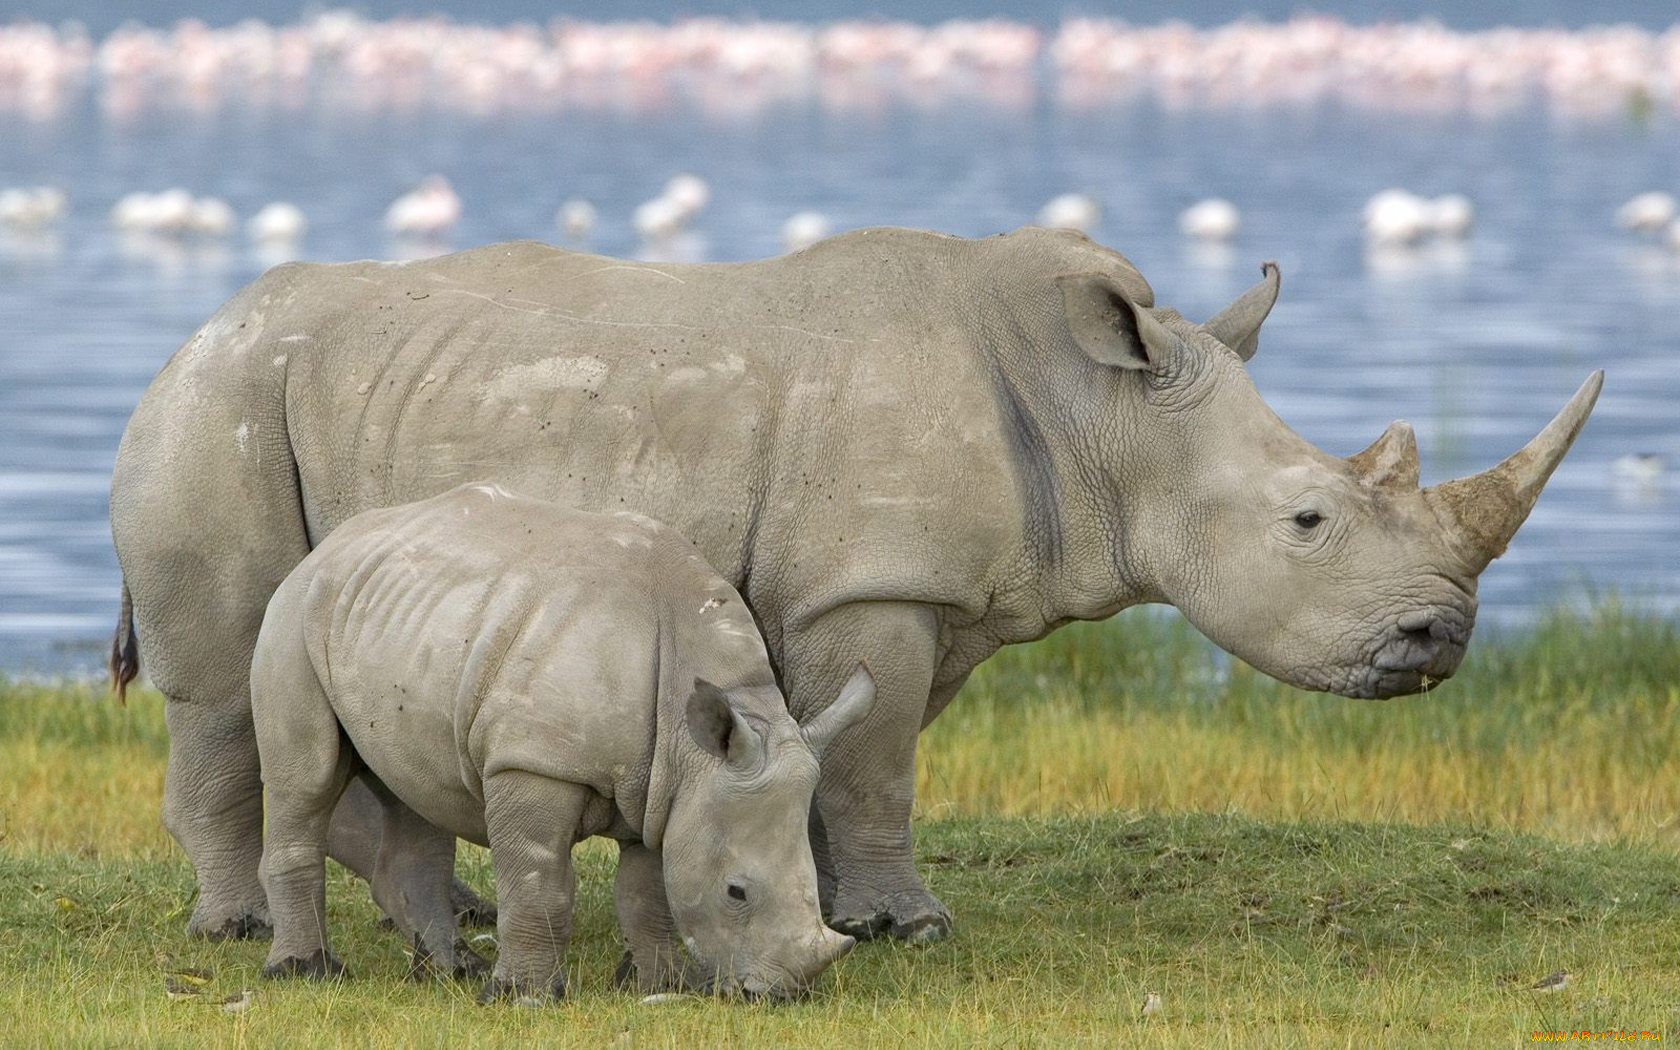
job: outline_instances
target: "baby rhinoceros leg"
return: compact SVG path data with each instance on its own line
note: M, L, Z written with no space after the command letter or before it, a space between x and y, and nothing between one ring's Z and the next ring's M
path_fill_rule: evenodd
M576 883L570 852L592 793L589 788L519 770L501 770L484 780L485 814L498 903L498 955L493 974L478 996L480 1004L505 999L526 1005L561 999L565 996L564 959L570 933Z
M369 883L376 903L391 919L413 949L411 976L478 977L489 971L489 965L458 936L452 890L456 839L452 833L439 829L415 812L370 774L359 777L378 799L384 817L378 839L380 846Z
M629 946L614 975L615 986L626 987L633 981L642 993L699 990L706 982L681 951L663 874L662 854L638 842L621 842L615 885L615 905L620 926Z

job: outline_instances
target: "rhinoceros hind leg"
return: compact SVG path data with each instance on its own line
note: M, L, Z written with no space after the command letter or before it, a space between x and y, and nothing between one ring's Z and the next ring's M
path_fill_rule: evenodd
M272 931L267 900L259 877L263 822L262 785L247 691L242 687L236 699L225 703L168 699L164 713L170 739L164 789L163 823L191 859L200 890L186 930L189 935L211 939L267 939Z
M456 836L429 823L368 772L356 778L358 786L374 798L382 813L382 825L375 837L380 846L369 881L375 901L412 945L411 973L451 977L473 976L485 972L489 965L468 947L458 935L452 894Z
M333 813L328 840L328 855L371 884L377 864L385 817L384 807L372 790L357 778L344 793ZM456 878L451 887L451 904L459 923L477 927L495 927L497 907ZM380 919L380 928L394 928L395 924L388 914Z
M291 956L266 962L261 970L261 976L272 979L302 978L320 980L340 978L345 975L345 968L342 962L324 948L299 956Z

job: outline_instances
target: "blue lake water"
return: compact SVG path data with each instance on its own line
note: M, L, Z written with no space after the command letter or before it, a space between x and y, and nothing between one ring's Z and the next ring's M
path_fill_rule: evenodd
M1418 427L1426 483L1486 467L1527 441L1595 367L1608 373L1599 409L1509 552L1483 576L1484 616L1518 624L1540 609L1613 591L1671 615L1680 607L1680 253L1615 228L1613 210L1644 189L1680 190L1680 123L1669 108L1570 117L1533 102L1490 115L1360 108L1337 103L1217 108L1167 105L1148 97L1075 106L1058 102L1039 70L1025 93L997 102L888 100L872 108L837 109L807 97L731 111L678 99L636 107L586 106L476 114L456 108L362 109L319 102L300 108L230 104L197 111L166 107L117 116L86 91L48 120L0 110L0 187L50 183L70 192L70 214L46 235L0 234L0 669L81 672L97 668L116 615L118 580L106 522L108 472L127 416L152 374L217 305L271 262L239 235L220 241L131 241L112 230L107 213L123 193L177 186L226 198L242 217L275 198L298 202L312 222L298 256L335 260L402 253L380 228L385 205L428 173L446 174L465 204L451 246L530 236L555 240L554 209L570 196L593 200L603 219L589 247L613 255L639 250L627 216L678 170L704 174L714 197L695 225L694 251L720 261L778 253L780 223L795 210L818 208L839 228L898 223L978 237L1028 223L1049 196L1075 189L1100 197L1105 216L1091 234L1137 262L1163 302L1196 319L1211 314L1255 280L1261 259L1280 260L1285 286L1251 370L1265 397L1304 436L1338 455L1361 449L1395 416ZM1471 197L1477 224L1464 244L1374 254L1363 244L1359 212L1370 195L1391 185ZM1226 196L1242 210L1243 228L1227 249L1187 244L1174 225L1181 208L1205 196ZM1643 482L1622 476L1616 461L1634 452L1665 456L1666 470ZM1628 16L1652 25L1658 9L1634 7Z

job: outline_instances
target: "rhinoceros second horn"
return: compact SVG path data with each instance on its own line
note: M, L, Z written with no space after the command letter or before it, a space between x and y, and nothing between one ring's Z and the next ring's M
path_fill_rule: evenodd
M1406 491L1414 490L1419 486L1420 462L1414 430L1405 420L1395 420L1373 444L1348 458L1348 462L1365 483L1373 487L1390 488Z

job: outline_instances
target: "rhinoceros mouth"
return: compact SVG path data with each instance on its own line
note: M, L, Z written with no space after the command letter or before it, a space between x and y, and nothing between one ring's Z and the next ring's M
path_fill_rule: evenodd
M1358 680L1353 681L1346 688L1334 688L1330 690L1340 695L1355 699L1383 700L1427 692L1444 681L1449 675L1434 676L1416 670L1389 670L1371 669Z
M1466 612L1454 605L1438 604L1410 609L1395 616L1373 636L1365 662L1348 669L1328 691L1358 699L1384 699L1425 692L1451 677L1459 667L1466 650L1474 620L1474 611Z
M753 978L720 977L704 987L705 993L724 999L750 1003L755 1002L788 1003L800 1001L808 996L810 989L808 985L783 982L774 982Z

